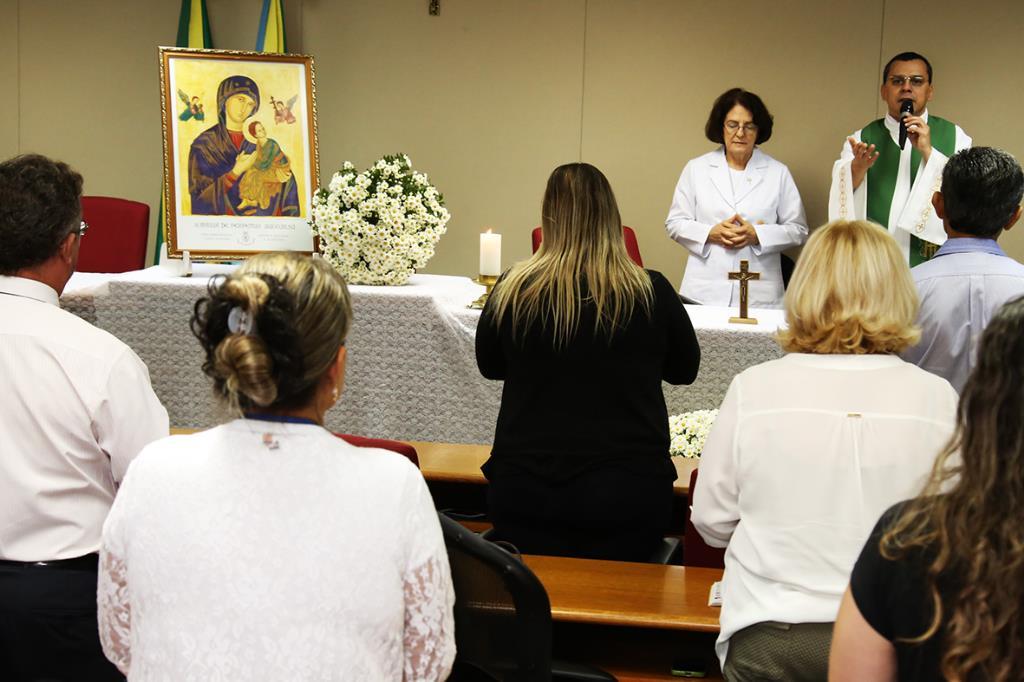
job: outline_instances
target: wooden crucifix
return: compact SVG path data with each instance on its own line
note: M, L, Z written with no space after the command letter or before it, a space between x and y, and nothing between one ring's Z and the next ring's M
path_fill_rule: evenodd
M740 271L727 273L730 280L739 280L740 296L740 302L739 317L729 317L729 323L757 324L757 319L748 317L749 281L760 279L760 273L749 271L749 264L748 260L744 259L740 261Z

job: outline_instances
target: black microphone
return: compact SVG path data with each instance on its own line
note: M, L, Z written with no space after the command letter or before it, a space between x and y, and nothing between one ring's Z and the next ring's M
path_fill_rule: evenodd
M899 145L901 149L904 149L908 134L908 133L905 123L906 116L912 114L914 105L913 101L909 99L902 100L900 105L899 128Z

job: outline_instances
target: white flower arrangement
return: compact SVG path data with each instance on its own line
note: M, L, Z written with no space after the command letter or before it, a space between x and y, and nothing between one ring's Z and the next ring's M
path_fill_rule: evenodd
M704 444L718 413L717 409L699 410L669 416L669 422L671 443L670 444L670 455L691 458L699 458Z
M430 182L427 175L413 170L408 155L399 154L384 157L359 174L348 160L332 177L327 188L321 187L314 193L311 223L314 233L319 236L321 255L352 284L403 285L416 270L423 267L434 254L436 243L445 232L451 215L444 206L444 198Z

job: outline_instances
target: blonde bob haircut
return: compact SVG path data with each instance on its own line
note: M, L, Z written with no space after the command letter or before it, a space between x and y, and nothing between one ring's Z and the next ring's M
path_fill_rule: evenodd
M866 221L834 221L816 230L803 250L784 299L788 329L778 332L778 339L784 351L821 354L874 354L899 353L919 341L920 331L914 324L919 305L918 295L905 258L890 235L882 227Z
M510 315L514 338L536 323L547 323L553 334L554 347L563 348L576 335L584 302L592 303L596 311L594 334L605 333L609 336L628 323L636 308L650 316L654 289L649 275L633 262L626 251L620 214L609 182L600 170L588 163L572 163L557 167L549 177L542 205L542 243L530 260L514 265L495 289L492 297L495 325ZM585 301L581 283L586 282Z

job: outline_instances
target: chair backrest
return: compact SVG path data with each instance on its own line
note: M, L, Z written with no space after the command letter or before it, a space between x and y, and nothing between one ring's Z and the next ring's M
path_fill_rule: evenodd
M529 568L517 557L477 535L443 514L439 515L449 560L455 593L454 617L457 655L456 668L482 671L494 679L509 680L549 680L551 676L551 638L552 628L550 604L545 588Z
M795 261L787 255L783 253L784 254L780 254L780 266L784 289L787 289L795 267Z
M84 221L88 223L89 229L81 243L77 271L90 272L117 273L143 269L146 264L146 253L150 208L144 203L118 198L95 196L83 196L81 201Z
M706 544L693 524L691 519L687 518L684 532L683 549L683 566L715 568L724 568L724 549L712 547ZM696 486L699 469L695 468L690 475L689 487L691 503Z
M419 464L418 455L415 447L408 443L392 440L371 438L348 434L335 433L334 435L357 447L369 447L389 450L405 456L415 465L419 468Z
M627 252L630 257L638 266L643 267L643 263L634 229L623 225L623 234ZM539 247L542 241L542 227L537 227L532 232L532 252L535 253Z

